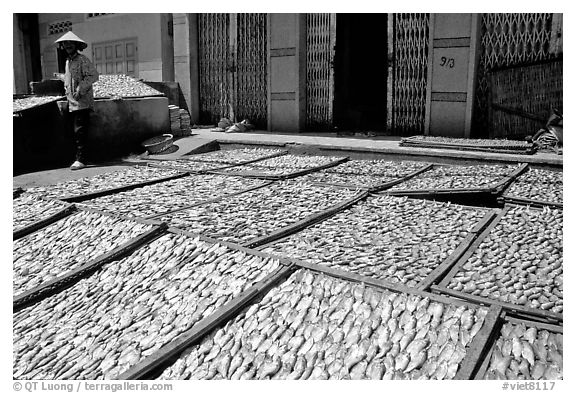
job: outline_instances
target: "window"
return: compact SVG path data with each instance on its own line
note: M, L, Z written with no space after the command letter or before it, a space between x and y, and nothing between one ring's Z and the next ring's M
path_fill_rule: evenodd
M72 22L70 21L62 21L58 22L52 23L48 25L48 35L54 35L64 33L72 30Z
M125 74L133 76L137 76L137 45L135 39L93 44L93 61L98 72L102 74Z

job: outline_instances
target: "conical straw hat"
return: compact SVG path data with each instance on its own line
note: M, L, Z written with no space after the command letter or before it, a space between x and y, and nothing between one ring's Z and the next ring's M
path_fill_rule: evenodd
M60 43L66 41L71 41L79 43L80 49L82 50L87 48L87 43L72 32L70 30L54 42L56 43Z

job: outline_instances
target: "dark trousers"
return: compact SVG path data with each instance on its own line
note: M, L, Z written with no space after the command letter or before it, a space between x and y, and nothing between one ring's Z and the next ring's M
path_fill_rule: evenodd
M74 135L76 147L76 160L84 163L85 159L85 135L87 126L88 126L91 109L82 109L75 111L71 112Z

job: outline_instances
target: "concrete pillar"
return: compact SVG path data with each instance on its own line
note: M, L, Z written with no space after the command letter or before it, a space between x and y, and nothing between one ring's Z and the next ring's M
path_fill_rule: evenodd
M297 132L304 129L305 124L306 94L306 39L305 35L306 23L304 14L268 14L268 131Z
M425 130L427 135L470 138L470 136L477 67L480 49L480 28L481 14L457 14L431 14L430 25L430 38L429 53L426 125Z
M173 19L172 14L163 13L161 16L161 41L162 73L162 81L174 81L175 76L174 67L174 42Z
M28 84L25 65L26 63L24 46L25 46L23 33L20 27L19 15L14 13L13 16L13 93L20 94L24 94L28 93Z
M199 120L199 76L198 53L198 18L197 14L193 14L173 13L174 63L175 81L178 82L191 116L191 122L198 124Z

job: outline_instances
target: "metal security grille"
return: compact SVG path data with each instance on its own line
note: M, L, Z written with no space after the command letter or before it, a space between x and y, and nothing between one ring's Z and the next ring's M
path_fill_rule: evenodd
M391 125L395 134L400 135L424 134L425 120L428 56L430 14L422 13L395 13L393 17L393 60L391 101Z
M477 135L486 133L488 126L488 116L489 104L488 100L489 88L487 73L492 68L533 62L556 57L551 48L553 13L508 13L504 14L488 13L483 15L482 20L481 42L482 48L477 77L477 88L475 97L474 128L473 132Z
M221 117L228 117L230 109L229 93L230 89L228 85L227 70L230 59L229 48L229 14L199 14L198 22L199 28L199 52L200 94L200 121L204 124L216 124Z
M335 14L321 13L323 14L306 14L306 21L306 128L310 130L327 129L331 127L333 119L334 79L332 64L334 58L336 19Z
M200 121L205 124L217 124L221 117L226 117L233 121L247 119L260 128L265 128L267 123L267 58L266 14L199 14L199 54L200 76Z
M237 49L236 53L237 61L235 84L236 88L236 98L235 115L237 120L248 119L259 129L266 129L267 123L267 14L262 13L258 14L237 14Z

